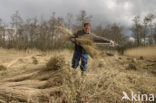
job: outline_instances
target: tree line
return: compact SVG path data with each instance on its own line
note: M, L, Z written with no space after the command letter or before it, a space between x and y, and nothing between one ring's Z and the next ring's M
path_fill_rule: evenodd
M14 12L11 17L11 20L9 24L5 23L4 23L2 19L0 19L0 46L4 48L11 48L22 49L35 48L43 50L55 49L62 48L71 48L73 44L69 43L63 43L58 39L64 35L54 27L57 25L58 26L64 26L73 32L75 32L80 29L81 29L84 22L91 22L92 16L87 14L85 10L81 10L78 15L74 16L73 14L69 13L67 13L65 17L60 17L56 16L56 14L54 11L48 20L44 20L42 17L41 20L40 20L36 18L27 18L25 21L20 15L19 11ZM152 45L156 43L156 25L153 21L155 20L155 16L153 14L149 14L143 18L143 20L138 16L134 17L133 20L133 24L131 28L128 29L133 33L131 33L132 35L130 36L134 37L134 42L130 41L128 36L127 35L123 33L123 27L117 24L110 24L105 27L101 25L95 26L97 27L92 28L92 32L100 36L103 36L110 39L115 41L116 43L121 45L125 47L132 46L139 46ZM8 24L10 28L6 28L8 27Z

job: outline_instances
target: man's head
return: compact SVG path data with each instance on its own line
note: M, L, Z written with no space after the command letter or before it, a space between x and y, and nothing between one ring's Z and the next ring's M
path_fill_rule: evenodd
M88 33L90 29L90 23L84 23L84 27L83 28L86 33Z

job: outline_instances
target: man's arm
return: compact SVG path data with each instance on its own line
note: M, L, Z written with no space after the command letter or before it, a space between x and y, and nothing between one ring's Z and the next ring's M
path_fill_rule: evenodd
M75 44L76 44L76 40L78 33L79 32L75 33L71 36L70 37L71 42Z
M92 36L92 40L97 43L111 43L112 41L104 37L101 37L94 34L89 34Z

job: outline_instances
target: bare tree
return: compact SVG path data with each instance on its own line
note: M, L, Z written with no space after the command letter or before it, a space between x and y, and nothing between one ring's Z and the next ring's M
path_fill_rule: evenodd
M3 25L2 24L2 19L0 17L0 46L3 47L5 42L5 29Z
M97 26L96 26L94 30L93 31L94 33L100 36L104 36L103 33L104 35L104 30L101 24Z
M27 19L27 24L26 24L28 35L29 44L28 42L29 47L33 48L37 45L35 45L36 43L34 42L38 42L36 40L39 36L39 32L38 27L39 29L38 20L37 18L32 18L34 19Z
M11 17L11 26L17 29L19 29L22 24L23 24L23 20L19 13L19 11L15 11L15 12Z
M154 30L153 32L153 26L152 22L155 17L153 14L148 14L147 19L147 20L149 23L149 44L153 44L153 34Z
M2 19L0 17L0 28L2 25Z
M14 43L12 44L11 45L15 44L13 45L15 45L15 48L19 48L20 45L22 40L21 40L23 37L22 38L23 34L22 36L23 32L22 34L23 30L23 27L22 29L23 24L23 20L18 11L17 11L14 13L13 14L11 17L11 27L16 29L16 31L17 31L15 35L10 34L12 35L12 38L10 38L12 42L10 43Z
M79 15L77 16L77 20L80 24L81 25L82 25L86 22L90 22L92 17L91 15L88 16L85 10L81 10Z
M122 40L124 36L124 34L122 32L122 27L121 27L116 24L112 24L114 25L108 25L107 27L103 28L102 25L98 25L94 30L93 32L97 34L98 35L105 37L106 37L115 41L116 43L121 44L122 44L122 41L124 40Z
M154 29L153 38L156 45L156 24L154 24Z
M122 44L123 40L123 36L124 38L122 31L122 27L120 27L116 24L113 24L112 28L111 26L111 31L112 35L111 33L112 37L112 41L113 39L116 43L121 44Z
M66 21L65 25L68 29L72 29L72 23L73 15L71 13L67 13L65 21Z
M149 24L148 20L149 21L148 17L145 16L143 20L143 33L144 45L146 45L146 39L148 32L148 22Z
M78 23L75 25L73 25L73 31L76 31L82 28L84 23L86 22L90 22L92 17L91 15L87 15L86 11L85 10L81 10L80 12L76 17L76 19Z
M140 22L140 18L141 17L137 16L135 17L134 17L133 21L134 23L131 29L133 34L132 34L135 39L136 43L137 46L141 45L141 40L143 36L143 27Z

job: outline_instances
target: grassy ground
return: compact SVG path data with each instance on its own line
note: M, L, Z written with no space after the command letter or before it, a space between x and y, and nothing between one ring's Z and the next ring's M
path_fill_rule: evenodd
M144 47L134 48L126 51L125 53L127 56L131 56L135 57L144 56L146 58L156 58L156 46L151 46L147 47Z
M43 52L36 50L31 50L23 51L0 49L0 103L62 103L131 103L130 101L126 100L121 101L123 91L127 92L130 97L131 91L135 93L145 93L149 94L154 93L156 98L156 58L153 56L149 56L141 54L144 49L141 48L136 51L135 50L127 51L125 56L116 55L114 56L107 56L103 51L99 51L101 56L95 59L89 58L87 76L83 78L80 75L80 70L79 66L75 71L71 68L71 63L72 55L73 51L66 50ZM154 53L155 48L147 48L148 54L156 55ZM141 55L144 58L140 58Z

